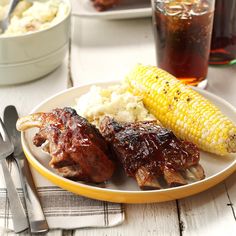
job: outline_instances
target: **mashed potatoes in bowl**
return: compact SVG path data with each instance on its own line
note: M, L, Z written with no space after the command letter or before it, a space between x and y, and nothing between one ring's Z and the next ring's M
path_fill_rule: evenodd
M21 0L14 10L10 23L6 31L0 34L0 85L8 85L21 83L31 81L42 77L56 69L62 62L68 50L70 34L71 18L71 4L70 0L38 0L34 1L30 0ZM2 11L4 11L6 5L2 4Z
M49 28L64 19L68 14L69 10L69 6L65 1L59 0L21 0L17 5L14 10L11 16L10 23L7 29L3 33L1 30L1 36L21 35L26 33L38 31ZM7 5L7 0L0 0L0 19L3 19L6 11Z

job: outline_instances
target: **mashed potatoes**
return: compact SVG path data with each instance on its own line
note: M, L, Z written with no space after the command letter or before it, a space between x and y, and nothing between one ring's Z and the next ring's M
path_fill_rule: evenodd
M44 0L36 1L38 0L32 1L23 0L18 3L12 15L9 26L6 30L2 35L18 35L27 33L37 31L48 28L62 20L68 13L69 9L68 5L65 1L59 0ZM4 8L2 11L6 8L5 2Z
M76 104L77 104L75 108L79 114L87 119L92 123L98 127L100 122L106 115L110 116L114 118L118 121L125 122L132 122L148 120L155 120L155 117L151 114L148 111L144 106L142 101L140 97L133 95L126 90L125 86L113 86L106 89L101 88L96 86L92 86L89 92L85 94L76 100Z
M0 21L3 19L7 10L8 2L10 0L0 0Z

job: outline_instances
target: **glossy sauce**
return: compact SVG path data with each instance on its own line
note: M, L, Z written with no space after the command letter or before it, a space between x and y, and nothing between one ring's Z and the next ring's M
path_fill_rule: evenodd
M169 130L157 125L155 121L151 121L121 124L111 120L107 121L102 128L102 133L106 140L111 144L127 175L134 176L137 171L140 167L146 167L146 169L156 176L162 176L164 168L179 170L184 170L188 167L198 163L199 161L199 152L197 148L194 144L186 142L180 140Z

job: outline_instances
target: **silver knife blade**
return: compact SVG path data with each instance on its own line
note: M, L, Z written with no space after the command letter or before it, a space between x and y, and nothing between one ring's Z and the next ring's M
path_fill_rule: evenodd
M29 166L28 162L24 154L21 144L21 134L16 128L16 123L18 119L18 114L16 108L13 106L7 106L4 111L4 123L6 127L8 133L13 143L14 147L14 151L13 156L16 161L18 166L24 193L30 226L31 232L34 233L45 232L49 230L48 225L41 206L39 198L37 192Z

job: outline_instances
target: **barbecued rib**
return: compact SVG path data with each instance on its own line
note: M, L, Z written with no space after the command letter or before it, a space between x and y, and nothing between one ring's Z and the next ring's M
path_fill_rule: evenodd
M155 121L150 121L131 123L119 123L109 117L105 117L101 123L100 130L102 134L113 150L117 158L121 163L127 175L135 178L138 184L141 189L160 189L164 179L164 182L170 187L188 184L187 180L193 179L195 181L200 180L204 178L204 173L203 169L199 163L199 151L195 145L191 143L179 140L171 131L162 127Z
M48 143L44 148L45 151L49 152L52 158L50 162L50 166L58 171L64 177L76 180L83 180L98 183L108 180L112 175L114 170L114 166L112 162L109 158L109 153L108 146L98 130L85 119L77 114L76 111L67 107L63 109L55 109L51 112L47 113L36 113L29 116L23 117L18 120L17 125L18 130L22 131L34 127L41 128L35 136L33 141L36 146L40 146L47 141Z

